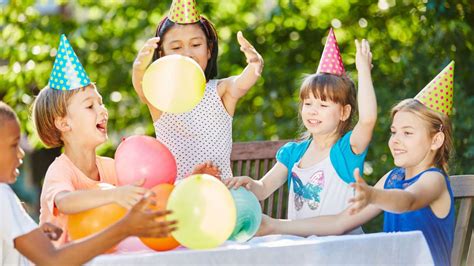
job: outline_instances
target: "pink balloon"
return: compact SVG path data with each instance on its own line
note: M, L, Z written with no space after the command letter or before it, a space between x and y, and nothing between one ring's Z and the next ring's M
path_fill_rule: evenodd
M173 184L176 178L177 170L176 162L174 157L167 147L154 138L146 136L131 136L122 141L115 154L115 164L119 185L125 185L133 183L144 178L147 179L143 187L152 188L159 184L166 183Z

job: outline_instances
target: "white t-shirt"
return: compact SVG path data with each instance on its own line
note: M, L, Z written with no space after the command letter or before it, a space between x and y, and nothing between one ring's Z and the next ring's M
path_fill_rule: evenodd
M0 259L1 265L30 265L29 261L14 248L14 240L18 237L26 234L39 227L38 226L23 208L19 199L10 187L4 183L0 183L0 212L1 216L0 221L0 235L1 239L0 244Z

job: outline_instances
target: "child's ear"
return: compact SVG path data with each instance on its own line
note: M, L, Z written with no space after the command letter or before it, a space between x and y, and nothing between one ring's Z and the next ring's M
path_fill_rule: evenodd
M433 138L432 139L431 149L433 150L437 150L443 146L445 140L445 136L443 132L437 132Z
M351 106L348 104L343 107L341 117L341 121L346 121L349 117L351 113Z
M65 132L70 130L71 129L67 121L67 118L65 117L56 117L54 121L55 127L61 132Z

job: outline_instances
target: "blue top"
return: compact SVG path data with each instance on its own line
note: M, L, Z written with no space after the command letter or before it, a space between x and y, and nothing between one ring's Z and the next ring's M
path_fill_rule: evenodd
M367 152L367 148L360 154L356 154L352 151L350 143L350 137L353 131L349 131L332 146L330 152L330 159L337 173L342 180L348 184L354 182L353 172L355 168L359 168L361 173L363 173L363 165ZM288 187L291 183L291 171L295 163L297 163L302 157L308 148L313 138L308 139L300 142L289 142L279 149L276 155L276 159L288 168Z
M422 231L430 249L435 265L450 265L451 252L453 244L455 223L455 219L454 198L448 177L443 171L437 168L431 168L420 173L416 176L408 180L405 180L405 169L401 168L395 168L389 175L384 185L384 189L404 189L417 181L423 173L430 171L439 172L444 176L451 200L450 210L447 216L443 218L438 218L433 212L429 206L413 211L397 214L388 212L384 212L384 232L398 232L413 231L417 230Z

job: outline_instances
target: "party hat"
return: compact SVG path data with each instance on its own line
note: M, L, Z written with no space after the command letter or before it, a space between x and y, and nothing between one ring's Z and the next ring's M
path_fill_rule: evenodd
M329 32L319 65L316 73L326 73L333 74L341 76L341 75L345 75L345 71L336 38L335 37L332 27Z
M437 76L416 95L415 98L416 99L429 108L447 115L449 115L452 113L453 105L453 77L455 61L451 61Z
M63 33L60 38L60 42L57 53L52 72L50 76L49 83L49 87L53 89L60 90L71 90L83 87L89 85L91 82L73 49L69 42Z
M200 16L199 12L196 7L196 0L173 0L169 13L168 18L172 21L179 24L189 24L197 22L200 20Z

